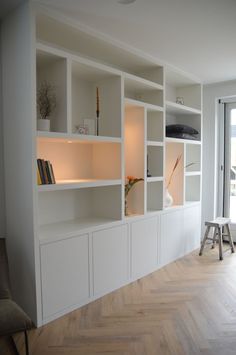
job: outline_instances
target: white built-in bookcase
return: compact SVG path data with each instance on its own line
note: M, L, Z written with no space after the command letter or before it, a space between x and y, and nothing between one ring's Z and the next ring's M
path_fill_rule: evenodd
M142 178L143 182L138 183L128 195L128 217L135 215L143 215L149 212L163 210L164 182L164 131L165 127L164 102L163 67L145 64L145 68L137 75L118 70L60 49L38 42L36 54L37 87L45 80L51 83L56 90L57 104L56 111L51 119L51 132L37 132L37 158L48 160L52 163L56 180L56 185L38 185L38 219L40 235L50 237L50 233L54 234L53 229L57 230L60 223L66 222L69 232L72 226L82 228L107 223L117 220L121 220L124 216L124 187L127 175ZM98 87L100 111L99 120L99 135L95 134L84 135L76 133L76 126L83 124L85 119L93 120L96 129L96 91Z
M146 69L134 75L68 52L42 43L38 43L36 56L37 68L37 86L44 80L50 81L55 88L58 103L56 111L52 118L51 133L37 132L37 157L51 162L55 171L56 185L38 185L39 201L39 228L45 232L46 229L53 232L53 226L58 229L58 223L71 221L72 225L86 226L119 220L124 217L124 187L127 175L142 178L143 182L136 184L127 197L128 217L163 210L165 206L165 187L178 155L181 159L169 189L174 201L173 206L200 201L201 185L201 85L172 70L166 69L166 82L163 81L164 70L162 66L150 64L146 65ZM165 126L169 123L188 124L199 131L198 141L165 138ZM76 133L76 126L82 124L88 118L95 123L96 111L96 88L99 89L100 114L99 119L99 134L82 135ZM98 197L105 201L98 209L95 202ZM185 101L183 105L176 103L177 96L183 97ZM64 210L71 211L65 215ZM106 195L111 196L107 201Z
M20 276L13 272L13 282L16 286L14 295L39 326L71 310L148 273L196 248L199 243L201 184L202 96L200 82L135 50L118 45L80 28L47 9L37 9L32 12L31 4L25 3L3 24L3 41L4 137L6 188L6 208L9 251L11 270L21 270ZM36 106L36 94L40 84L45 80L54 86L57 102L56 108L51 118L51 132L36 131L36 120L39 116ZM165 126L171 123L179 123L191 126L199 131L198 139L194 141L165 137ZM37 185L37 158L51 161L57 184ZM179 154L181 160L169 189L174 201L171 207L165 208L166 183ZM127 197L128 214L125 216L125 186L128 175L143 179L132 188ZM92 128L88 134L79 134L77 128L89 120ZM96 134L95 124L97 99L97 87L99 91L99 135ZM177 97L184 97L184 105L175 103ZM16 106L8 99L14 93ZM12 64L12 57L18 58L16 66Z

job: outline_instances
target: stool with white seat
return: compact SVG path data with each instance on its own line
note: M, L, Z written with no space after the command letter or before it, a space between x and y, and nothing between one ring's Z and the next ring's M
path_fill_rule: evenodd
M231 221L229 218L219 217L218 217L214 220L205 222L206 227L207 226L205 234L201 244L201 246L199 254L201 256L203 252L204 247L207 240L211 240L213 242L212 247L213 249L215 246L215 244L218 239L219 247L219 259L223 261L223 237L227 237L230 245L231 251L233 253L235 252L234 248L234 244L232 238L229 227ZM209 235L211 227L214 228L213 238L210 238ZM222 232L224 227L225 227L226 231L226 233Z

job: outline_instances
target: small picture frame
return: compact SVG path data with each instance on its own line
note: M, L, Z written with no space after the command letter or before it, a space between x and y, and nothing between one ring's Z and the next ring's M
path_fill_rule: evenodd
M89 134L88 133L88 126L83 124L78 124L80 125L75 126L75 133L85 135Z
M182 97L176 97L176 103L182 105L184 105L184 98Z
M82 120L84 121L83 122L84 126L87 126L88 128L88 132L87 134L91 135L95 135L96 133L96 120L92 118L86 118Z

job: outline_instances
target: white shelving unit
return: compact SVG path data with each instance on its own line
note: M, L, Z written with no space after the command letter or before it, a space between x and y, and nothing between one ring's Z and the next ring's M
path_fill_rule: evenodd
M199 234L201 190L201 139L202 135L201 112L201 84L189 77L132 50L115 45L60 18L50 10L37 9L32 13L29 3L24 3L16 9L11 18L6 20L2 29L3 43L3 61L4 121L7 218L7 232L10 266L13 271L14 296L38 326L46 323L109 292L151 272L198 247L200 240ZM54 86L57 102L56 110L51 118L51 132L36 131L37 112L36 105L37 88L45 80ZM189 124L199 131L198 139L194 141L165 137L165 128L168 123ZM50 160L57 184L37 185L37 159ZM181 161L169 189L175 202L171 208L165 208L165 187L176 159L181 154ZM125 186L128 176L144 179L133 186L127 197L128 215L125 217ZM99 134L96 133L97 92L99 96ZM88 124L88 134L78 134L78 128ZM184 105L175 104L178 96L184 98ZM12 64L12 56L19 59L16 66ZM14 104L8 99L14 97ZM16 25L12 29L13 19Z
M196 140L192 139L183 139L171 137L166 137L166 174L167 180L170 175L176 161L177 157L182 157L174 175L169 189L174 199L174 205L178 205L187 204L201 200L201 146L202 116L201 111L202 91L201 84L196 82L196 80L188 77L182 73L174 71L168 68L166 72L166 125L173 124L182 124L196 129L199 133ZM183 104L175 103L179 99L183 100Z

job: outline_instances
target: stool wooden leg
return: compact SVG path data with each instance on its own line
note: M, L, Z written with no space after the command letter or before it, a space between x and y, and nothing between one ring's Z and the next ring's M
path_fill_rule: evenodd
M217 229L215 226L214 231L213 240L212 249L216 248L215 247L216 240L217 234Z
M230 231L229 226L227 223L226 227L228 238L231 248L231 252L234 253L235 251L234 245Z
M207 226L207 227L204 237L202 241L201 246L199 253L199 257L200 256L202 255L206 240L207 240L209 233L210 230L210 226Z
M222 235L221 228L218 227L217 230L218 228L219 243L219 259L222 260L223 260L223 250Z

